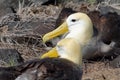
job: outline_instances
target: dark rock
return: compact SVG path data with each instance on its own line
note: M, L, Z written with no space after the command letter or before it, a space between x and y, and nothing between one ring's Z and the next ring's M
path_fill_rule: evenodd
M15 78L19 75L21 74L15 70L16 69L9 67L11 68L4 68L0 67L0 80L15 80Z
M20 7L18 6L19 4L19 0L8 0L10 1L6 0L0 0L0 18L5 15L11 13L16 13L18 8ZM31 2L28 0L24 0L25 1L23 6L25 6L29 4ZM23 1L23 0L20 0L21 4Z
M15 65L19 64L23 62L23 59L18 51L14 49L0 49L0 60L1 60L7 63L7 65Z
M83 0L48 0L48 1L42 4L43 5L51 5L49 4L56 5L63 4L67 3L71 1L77 3L81 1L85 1Z
M44 5L50 5L50 4L54 5L58 5L58 0L48 0L45 2L41 4ZM45 0L43 0L43 1L44 1Z
M120 0L108 0L110 1L104 0L96 0L97 2L98 3L105 2L109 4L115 4L120 3Z
M98 4L99 3L100 3L104 1L105 0L96 0Z
M103 14L105 14L109 12L116 12L116 13L120 14L120 10L119 7L120 7L120 5L117 5L118 4L120 3L120 1L118 0L118 2L116 0L110 0L110 2L108 2L108 4L105 3L102 3L98 6L98 10ZM115 1L114 3L112 1ZM116 3L116 5L114 3ZM111 2L112 2L112 3ZM111 3L111 4L110 3ZM109 5L108 5L109 4Z

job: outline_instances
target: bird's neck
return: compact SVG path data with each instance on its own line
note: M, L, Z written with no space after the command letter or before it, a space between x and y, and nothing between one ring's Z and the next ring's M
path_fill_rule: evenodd
M64 58L69 60L79 65L82 65L82 56L81 47L77 41L75 39L71 38L66 38L64 39L63 39L59 42L57 46L57 50L61 58ZM73 55L73 53L74 53L74 54Z
M91 29L72 29L69 33L65 38L73 38L78 41L79 44L84 46L84 45L88 43L88 42L91 38L93 33L93 30Z

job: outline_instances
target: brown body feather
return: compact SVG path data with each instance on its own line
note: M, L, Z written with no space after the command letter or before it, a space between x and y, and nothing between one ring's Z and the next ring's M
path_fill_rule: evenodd
M34 60L27 62L26 62L22 64L17 66L4 68L0 68L0 80L24 80L25 78L29 80L81 80L82 75L82 71L80 67L74 63L65 59L59 58L47 58L39 60Z

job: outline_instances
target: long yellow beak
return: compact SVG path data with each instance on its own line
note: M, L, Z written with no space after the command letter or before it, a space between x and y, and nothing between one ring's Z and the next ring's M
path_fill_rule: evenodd
M56 48L51 48L53 49L48 52L42 55L41 58L54 58L55 57L56 58L60 56L58 54Z
M48 33L43 36L43 42L49 41L51 39L58 36L63 34L67 32L68 32L68 27L66 22L65 22L56 29Z

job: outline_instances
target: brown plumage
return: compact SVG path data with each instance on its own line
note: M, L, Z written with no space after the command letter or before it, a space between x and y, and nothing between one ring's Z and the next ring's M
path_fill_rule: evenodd
M120 40L120 22L119 24L120 20L120 15L119 15L115 12L109 12L105 14L100 13L102 12L96 11L92 11L88 13L88 14L91 19L93 23L95 28L98 30L99 34L101 40L107 44L108 44L112 41L116 41L115 42Z
M96 46L95 44L94 48L97 47L95 53L96 51L97 55L98 56L94 55L95 57L100 56L104 57L103 56L109 57L113 56L111 57L115 57L119 55L119 50L118 50L120 47L120 22L119 24L120 20L120 15L119 15L115 12L110 12L103 14L101 13L103 12L96 11L92 11L88 13L88 14L92 21L94 25L94 26L98 32L98 34L92 38L96 37L96 41L94 38L95 41L92 43L96 42Z
M44 58L46 59L37 60L33 60L29 61L17 66L4 68L0 68L0 80L2 79L3 80L24 80L25 78L29 80L81 80L82 72L81 68L79 66L72 62L65 59L57 58Z
M100 29L101 33L101 39L105 42L107 42L107 40L113 41L117 42L116 41L120 40L120 23L119 23L120 21L120 17L117 13L113 12L109 12L109 13L102 15L100 19L100 25L98 25L102 28Z

